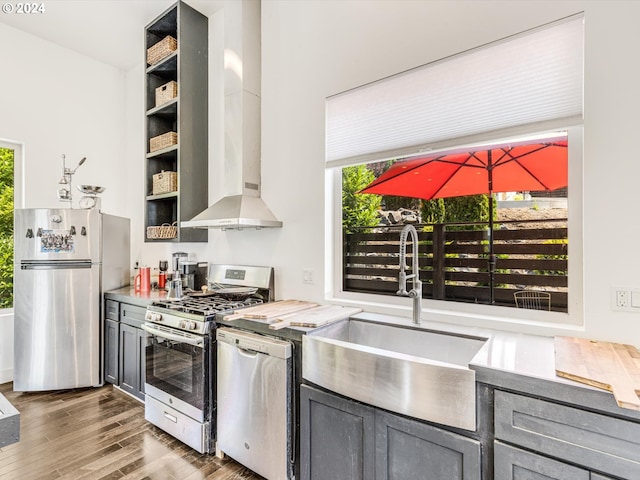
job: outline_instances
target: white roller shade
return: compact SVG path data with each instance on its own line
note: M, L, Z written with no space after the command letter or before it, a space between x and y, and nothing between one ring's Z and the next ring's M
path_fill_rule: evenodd
M447 141L468 140L488 132L539 131L541 126L555 128L582 123L583 83L583 16L579 15L456 55L328 98L326 105L326 159L329 164L342 165L409 155Z

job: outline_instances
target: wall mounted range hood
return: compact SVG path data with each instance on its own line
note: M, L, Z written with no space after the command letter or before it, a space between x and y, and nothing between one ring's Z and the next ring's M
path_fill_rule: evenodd
M282 222L277 219L260 196L261 156L261 11L260 0L226 0L224 6L224 31L225 40L224 63L224 84L225 96L224 119L225 164L224 169L225 196L189 221L181 222L182 227L230 229L282 227Z

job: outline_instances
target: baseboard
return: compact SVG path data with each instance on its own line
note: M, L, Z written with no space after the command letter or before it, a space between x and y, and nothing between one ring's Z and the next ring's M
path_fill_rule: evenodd
M1 384L13 381L13 369L11 368L9 369L4 369L0 370L0 384Z
M129 392L128 392L124 390L118 386L117 385L113 385L113 388L139 402L143 404L145 403L144 400L137 397Z

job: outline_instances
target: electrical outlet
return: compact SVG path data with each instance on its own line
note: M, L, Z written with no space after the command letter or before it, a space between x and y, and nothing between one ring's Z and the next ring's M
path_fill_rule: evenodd
M621 308L625 308L629 306L629 297L630 295L628 291L624 290L616 290L616 307Z
M314 282L314 273L313 269L306 268L308 269L303 269L303 283L306 284L313 284Z
M611 309L619 311L636 312L640 313L640 287L620 286L611 286Z

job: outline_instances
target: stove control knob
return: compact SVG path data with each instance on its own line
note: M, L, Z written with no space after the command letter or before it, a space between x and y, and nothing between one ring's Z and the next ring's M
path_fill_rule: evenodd
M162 314L155 312L147 312L147 319L154 322L160 322L162 319Z
M189 323L189 327L187 327L191 330L196 330L197 326L195 321L190 321Z

